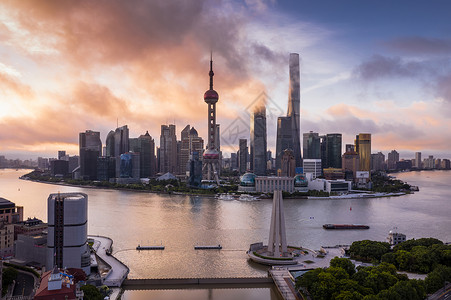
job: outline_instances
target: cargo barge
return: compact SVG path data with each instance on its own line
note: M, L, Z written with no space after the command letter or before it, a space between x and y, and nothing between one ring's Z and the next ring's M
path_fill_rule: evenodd
M371 228L367 225L355 224L324 224L323 227L325 229L367 229Z

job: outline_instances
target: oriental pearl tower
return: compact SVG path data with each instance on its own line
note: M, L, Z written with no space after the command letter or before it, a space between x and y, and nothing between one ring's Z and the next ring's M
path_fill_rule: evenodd
M203 155L203 170L207 175L207 181L215 180L218 185L220 184L218 175L219 165L219 152L215 144L216 136L216 102L218 101L219 97L218 93L213 89L213 77L214 75L212 67L213 65L211 54L209 75L210 79L210 85L209 89L204 94L204 100L208 105L208 143L207 148Z

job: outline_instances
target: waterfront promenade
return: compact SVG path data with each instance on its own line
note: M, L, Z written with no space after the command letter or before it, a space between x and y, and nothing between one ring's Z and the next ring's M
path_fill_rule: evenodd
M96 252L97 256L105 262L110 268L110 270L103 279L104 284L110 287L120 287L128 275L130 269L120 261L111 255L107 255L107 250L111 251L113 241L109 237L89 235L88 238L93 239L94 243L92 247Z

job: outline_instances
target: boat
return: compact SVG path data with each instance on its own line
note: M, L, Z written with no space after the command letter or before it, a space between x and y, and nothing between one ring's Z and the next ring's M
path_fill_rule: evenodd
M222 200L234 200L236 199L234 194L223 194L225 193L221 194L217 197L217 199Z
M136 248L136 250L164 250L165 248L165 246L144 246L138 245Z
M203 250L218 249L218 250L222 249L222 247L219 243L218 245L210 245L198 246L194 246L194 249L197 250Z
M367 229L371 228L367 225L357 224L324 224L323 227L325 229Z
M258 198L248 194L241 194L238 199L238 200L243 201L248 201L261 200L259 199Z

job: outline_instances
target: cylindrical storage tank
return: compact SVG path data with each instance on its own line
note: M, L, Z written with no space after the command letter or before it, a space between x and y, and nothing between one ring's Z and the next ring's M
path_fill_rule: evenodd
M88 275L90 269L85 267L85 262L82 267L82 256L88 251L87 240L87 204L88 196L83 193L55 193L48 196L48 216L47 269L51 269L55 265L64 268L83 268Z

